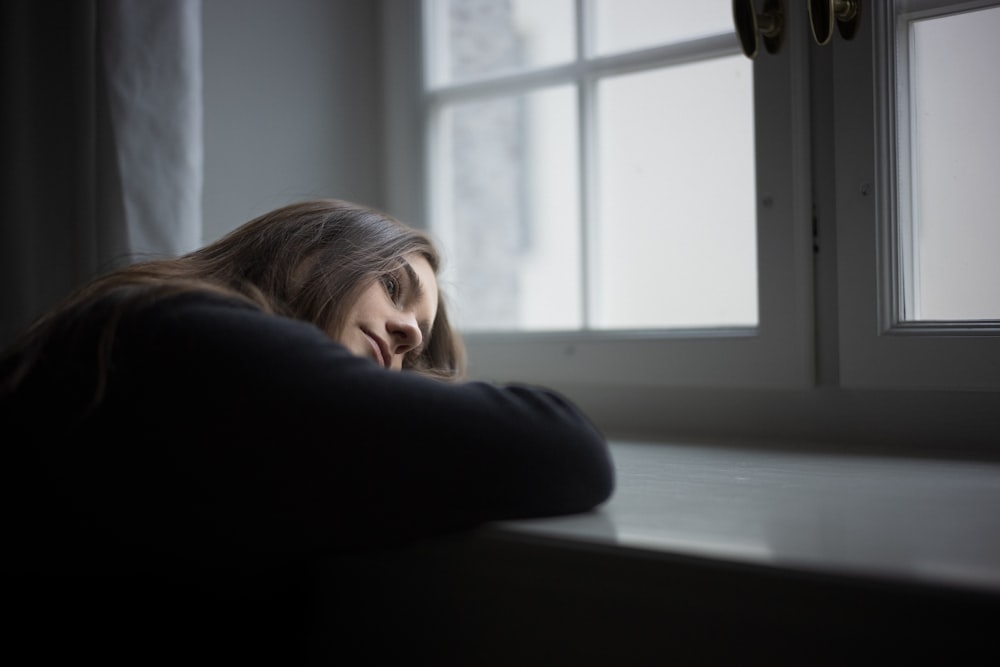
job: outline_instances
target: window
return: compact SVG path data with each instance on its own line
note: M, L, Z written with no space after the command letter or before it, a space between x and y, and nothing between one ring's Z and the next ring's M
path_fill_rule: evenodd
M995 260L1000 243L1000 218L990 196L1000 177L1000 139L993 120L1000 115L1000 80L991 69L1000 54L993 31L1000 29L1000 2L976 2L897 0L893 3L874 3L856 38L833 43L839 73L834 81L836 144L841 147L836 167L840 284L841 379L845 386L872 387L980 389L1000 386L1000 263Z
M734 33L730 0L701 3L557 0L522 2L424 0L422 13L395 21L423 25L424 48L418 100L424 145L413 172L427 174L424 195L411 195L421 210L410 218L425 221L446 249L445 288L467 339L474 372L494 378L559 383L606 383L690 386L799 386L811 383L811 232L808 191L805 68L795 54L807 47L805 38L789 43L778 56L756 66L744 56Z
M734 50L729 3L599 2L581 5L584 12L577 23L573 0L427 1L426 10L428 93L432 137L432 225L449 248L458 300L457 319L466 331L752 327L757 325L752 63Z
M1000 275L1000 220L987 198L1000 178L998 135L992 119L1000 116L995 29L1000 1L904 0L853 3L861 12L848 31L841 17L833 17L829 42L815 41L808 3L757 0L756 12L780 8L783 32L750 60L733 30L733 2L676 3L633 0L425 0L419 3L385 0L389 50L387 87L390 209L429 228L444 243L449 270L443 282L468 340L474 375L500 380L536 381L561 387L710 389L738 402L744 390L780 390L773 400L793 399L833 423L852 409L849 393L815 395L818 389L995 390L1000 388ZM900 398L871 393L900 416Z
M993 190L1000 171L1000 134L994 126L1000 114L1000 80L992 69L1000 60L1000 7L973 8L957 12L947 6L919 12L902 2L896 21L897 134L898 165L901 286L899 316L903 322L1000 320L1000 265L995 254L1000 245L1000 227L993 200Z

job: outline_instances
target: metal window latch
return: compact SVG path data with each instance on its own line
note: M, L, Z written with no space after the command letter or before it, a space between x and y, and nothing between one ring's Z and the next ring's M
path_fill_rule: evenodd
M773 54L779 50L782 42L784 26L784 5L782 0L765 0L762 13L757 14L753 0L733 0L732 5L733 16L737 34L743 51L748 58L754 59L758 53L761 40L767 52Z
M826 45L831 39L833 35L833 26L835 22L842 37L847 40L853 39L859 26L861 13L861 0L810 0L808 6L811 29L816 43L821 46Z
M732 0L733 19L742 50L748 58L754 59L758 53L761 40L767 53L775 54L781 48L785 19L783 0L764 0L762 12L757 13L753 0ZM814 40L821 46L828 44L832 38L835 24L842 38L849 40L855 36L861 20L861 0L809 0L808 9L811 29Z

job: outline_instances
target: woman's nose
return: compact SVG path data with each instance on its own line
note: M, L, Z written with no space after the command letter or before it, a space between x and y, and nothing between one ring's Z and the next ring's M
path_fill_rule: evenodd
M387 329L391 337L390 350L393 355L403 355L422 344L422 334L414 315L407 313L402 313L387 322Z

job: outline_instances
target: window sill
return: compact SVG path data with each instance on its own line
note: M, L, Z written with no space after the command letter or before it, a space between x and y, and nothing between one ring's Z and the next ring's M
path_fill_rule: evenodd
M501 539L533 539L566 546L590 546L614 551L694 557L799 572L840 575L1000 594L1000 463L782 449L711 444L655 443L617 441L611 444L619 481L614 497L597 511L583 515L499 523L486 534Z

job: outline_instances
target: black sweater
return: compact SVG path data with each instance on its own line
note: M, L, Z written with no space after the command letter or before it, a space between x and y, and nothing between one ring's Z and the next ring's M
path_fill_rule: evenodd
M497 520L582 512L603 503L613 491L613 467L604 438L572 404L556 393L536 387L471 382L447 383L404 372L390 372L351 354L312 325L264 313L239 302L205 294L188 294L127 310L116 328L104 398L88 410L97 377L96 342L107 321L104 307L93 307L46 347L41 360L0 406L9 474L14 475L17 550L27 563L58 570L99 566L116 571L166 559L197 564L278 559L400 544ZM13 356L0 369L6 376L18 359Z

